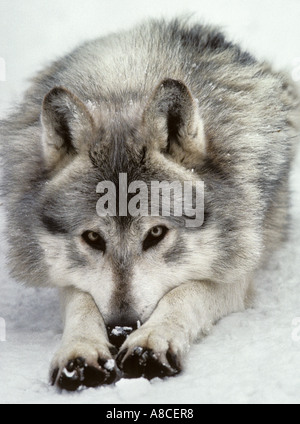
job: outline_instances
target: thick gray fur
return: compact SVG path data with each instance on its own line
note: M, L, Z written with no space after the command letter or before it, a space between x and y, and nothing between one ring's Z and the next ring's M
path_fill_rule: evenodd
M207 320L214 322L222 316L246 306L250 303L252 291L251 281L258 268L287 235L289 196L288 182L292 160L295 154L299 100L295 87L286 74L274 71L268 63L262 63L229 41L216 29L179 20L169 22L152 20L134 29L86 43L65 57L53 63L35 77L22 102L8 118L0 122L1 150L4 174L2 188L8 220L7 234L10 245L9 258L13 277L33 285L56 285L68 291L71 286L92 296L105 323L137 319L146 324L163 298L170 293L195 282L209 293L209 285L244 284L242 291L224 297L230 305ZM172 231L167 239L150 252L142 252L142 240L149 228L162 223L150 219L100 218L96 215L97 183L104 180L117 181L120 172L127 173L130 181L183 181L189 176L205 181L205 221L203 227L196 230L187 229L170 219L166 221ZM107 240L107 254L93 253L82 243L81 234L88 230L103 233ZM202 321L195 334L188 330L187 344L206 331L207 322ZM54 366L62 367L69 355L61 353ZM179 356L183 353L177 346L175 354ZM241 303L233 304L235 298L242 298ZM210 303L211 297L208 293L204 300ZM194 301L196 288L191 286ZM128 340L127 350L133 349ZM107 349L103 355L109 357Z

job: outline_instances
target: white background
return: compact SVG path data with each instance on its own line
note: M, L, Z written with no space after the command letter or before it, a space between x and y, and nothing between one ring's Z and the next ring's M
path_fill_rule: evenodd
M49 362L59 343L62 331L56 294L53 290L31 289L18 285L9 278L4 259L5 243L0 233L0 317L5 318L7 329L6 342L0 342L0 403L26 402L43 403L56 402L83 403L235 403L287 402L300 403L300 349L299 332L300 301L300 158L297 158L292 180L292 215L290 240L273 258L267 268L259 273L256 280L258 291L257 301L253 309L224 318L203 342L192 347L185 370L181 376L167 381L122 380L115 386L91 389L75 394L59 394L47 384ZM130 26L148 17L174 16L194 12L194 19L222 26L227 34L259 57L272 61L277 69L284 68L299 80L300 50L300 0L80 0L0 0L0 56L6 61L6 82L0 82L0 114L4 115L22 95L28 84L28 79L46 64L67 52L83 41ZM0 205L0 229L5 226Z

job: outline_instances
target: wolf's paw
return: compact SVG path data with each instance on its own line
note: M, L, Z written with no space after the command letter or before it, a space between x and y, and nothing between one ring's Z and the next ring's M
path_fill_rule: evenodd
M156 377L162 378L178 375L182 369L181 360L181 351L176 342L164 336L161 331L142 328L130 335L123 345L117 359L117 363L126 378L136 378L143 377L150 380Z
M70 355L66 355L59 353L52 363L50 377L52 385L56 385L59 389L63 389L69 391L75 391L81 387L94 387L111 384L117 379L117 368L114 360L105 356L99 356L99 354L85 355L74 354Z
M144 377L150 380L156 377L163 378L177 375L181 369L176 357L169 352L167 354L157 353L151 350L140 347L136 347L132 352L124 351L121 352L118 357L118 364L120 368L124 373L126 378L135 378Z

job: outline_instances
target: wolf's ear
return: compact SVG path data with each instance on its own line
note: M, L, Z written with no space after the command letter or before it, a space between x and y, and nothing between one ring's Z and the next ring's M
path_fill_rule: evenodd
M143 119L143 127L146 132L146 136L152 148L159 150L163 153L170 156L176 161L186 165L197 164L205 156L206 150L206 143L203 122L201 118L197 101L193 97L190 91L184 83L180 81L171 79L166 79L157 87L144 112Z
M61 87L55 87L46 95L43 102L41 118L43 129L43 144L44 156L47 167L50 169L55 167L65 159L74 156L83 151L88 149L88 144L92 135L93 127L93 120L86 106L73 94L67 90Z

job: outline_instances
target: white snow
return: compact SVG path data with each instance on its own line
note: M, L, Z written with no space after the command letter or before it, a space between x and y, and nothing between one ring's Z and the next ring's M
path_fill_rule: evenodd
M113 335L118 337L124 335L122 336L126 336L132 332L133 328L131 327L124 327L116 326L111 332Z
M115 364L115 360L111 359L109 360L104 364L104 368L109 371L111 371L115 368L116 362Z
M299 403L300 399L300 175L300 158L298 154L292 179L292 223L290 240L273 258L269 264L257 277L258 294L255 307L245 312L232 315L222 320L200 344L192 346L184 372L179 376L166 381L122 380L113 386L84 390L79 393L59 393L48 384L48 370L52 356L59 345L62 329L56 291L28 288L16 284L8 275L4 255L6 247L2 236L0 246L0 317L6 320L6 337L0 336L0 356L0 403L229 403ZM6 82L0 81L0 111L1 115L18 100L28 85L27 80L47 62L67 52L82 41L130 26L148 16L173 16L179 13L196 12L194 18L222 25L229 35L260 57L270 59L277 68L287 68L295 80L300 80L300 0L192 0L188 2L184 0L88 0L44 0L0 0L0 57L5 60ZM0 205L0 229L5 226Z

